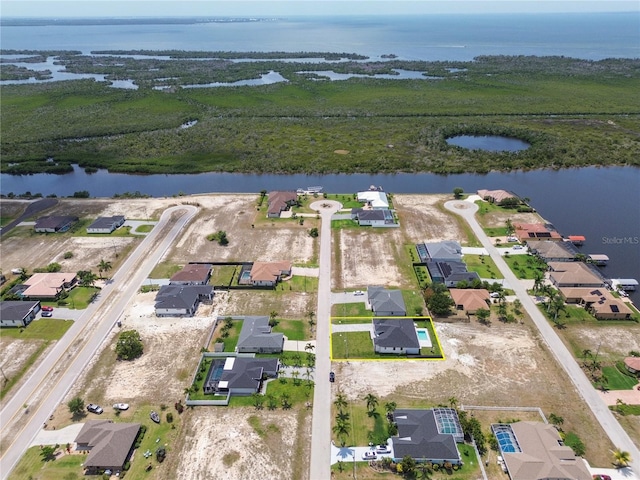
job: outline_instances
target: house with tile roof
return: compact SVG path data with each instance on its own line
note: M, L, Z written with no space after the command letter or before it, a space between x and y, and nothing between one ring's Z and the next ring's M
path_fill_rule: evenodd
M178 272L173 275L170 279L170 284L195 285L206 285L210 279L213 269L212 264L196 263L191 263L186 265Z
M636 375L640 374L640 357L625 357L624 362L625 366L628 371L633 374Z
M110 234L125 223L125 217L121 215L117 216L105 217L99 217L85 229L88 234Z
M479 309L489 310L490 300L490 293L485 289L471 289L473 288L464 289L450 288L449 292L455 304L456 310L463 311L469 314L475 314Z
M581 305L596 318L600 320L620 320L631 319L633 312L622 299L614 297L605 287L593 288L586 288L582 287L576 288L567 287L559 289L561 295L565 300L566 303Z
M570 242L545 241L533 242L528 246L531 253L537 256L545 262L571 262L576 260L576 257L579 253L578 249Z
M507 425L503 424L495 424L491 427L493 432L500 432L503 439L503 445L509 444L509 448L501 447L501 454L511 480L565 479L572 480L591 480L592 477L586 463L582 458L575 455L572 449L564 444L556 428L552 425L539 422L522 421Z
M296 191L273 191L268 194L267 204L268 204L267 216L270 218L279 218L282 211L286 211L292 206L298 204L298 196Z
M393 412L393 417L398 429L398 435L391 437L393 455L395 462L401 462L403 458L408 455L418 462L430 462L442 465L446 462L456 465L463 464L455 441L462 442L461 429L455 428L446 429L438 423L437 409L422 410L412 409L398 409ZM456 423L457 414L451 409L441 409L446 411ZM456 425L459 426L459 419Z
M214 296L214 290L212 286L206 285L170 285L163 285L158 292L155 301L155 312L157 316L193 316L197 310L199 303L203 301L210 302Z
M0 327L25 327L31 323L36 317L41 308L40 301L2 301L0 304Z
M406 316L406 306L400 290L388 290L381 286L369 286L367 289L367 297L368 303L375 316Z
M279 353L283 351L284 335L281 333L272 332L272 328L269 324L269 317L265 316L245 316L243 322L236 348L237 353Z
M20 294L23 298L38 299L57 299L63 291L68 291L76 285L77 281L77 275L73 273L56 272L52 273L44 272L46 273L35 273L22 284L27 288L22 289Z
M141 426L139 423L114 423L110 420L89 420L84 425L75 439L77 445L76 450L90 452L82 465L91 472L96 472L100 470L110 470L115 473L120 472L132 453L134 444Z
M481 189L476 192L482 199L491 203L499 203L507 199L513 198L520 201L519 197L513 193L509 191L500 189L494 190Z
M292 263L288 261L281 261L277 262L254 262L250 271L250 280L252 285L257 286L268 286L273 287L284 277L291 276Z
M514 230L514 234L521 243L529 243L539 241L564 241L561 236L552 225L543 223L513 223Z
M606 286L604 280L598 272L597 267L588 265L582 262L548 262L548 266L550 270L549 275L549 279L556 288L577 287L597 288Z
M420 352L420 344L414 324L413 319L403 319L375 318L372 320L373 326L373 338L374 350L376 353L405 355L418 355Z

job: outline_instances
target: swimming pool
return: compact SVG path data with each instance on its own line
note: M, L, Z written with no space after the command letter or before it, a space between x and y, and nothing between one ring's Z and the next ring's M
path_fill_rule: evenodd
M498 441L499 447L502 453L518 453L522 451L516 439L512 429L510 425L506 424L493 424L491 428Z
M421 340L428 340L429 338L429 337L426 331L422 330L418 330L417 333L418 339Z
M416 332L420 346L421 348L428 347L432 347L432 344L431 339L429 333L426 329L422 328L416 328Z

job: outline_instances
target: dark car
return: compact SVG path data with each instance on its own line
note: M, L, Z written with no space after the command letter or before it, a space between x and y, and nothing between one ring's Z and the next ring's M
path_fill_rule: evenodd
M335 383L335 374L334 372L330 372L329 377L329 381L333 383L334 381Z
M86 408L90 412L98 414L102 414L103 413L103 409L98 405L90 403L91 404L88 404Z

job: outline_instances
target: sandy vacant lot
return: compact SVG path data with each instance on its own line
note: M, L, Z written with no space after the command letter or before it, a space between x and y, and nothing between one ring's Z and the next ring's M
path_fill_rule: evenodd
M401 229L405 237L405 242L416 243L426 241L457 240L463 244L466 240L466 235L458 226L455 216L438 207L445 202L452 199L451 195L400 195L394 195L393 200L401 225Z

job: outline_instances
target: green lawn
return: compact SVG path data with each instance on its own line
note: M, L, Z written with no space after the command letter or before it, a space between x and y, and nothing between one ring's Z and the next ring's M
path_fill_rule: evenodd
M208 349L213 352L214 344L218 342L223 342L225 347L224 350L226 352L232 352L234 351L238 341L240 332L242 328L243 320L233 320L232 326L228 332L228 336L225 338L222 337L222 324L218 325L214 334L211 342Z
M330 320L333 325L346 324L371 324L372 318L370 313L369 318L362 316L364 317L335 317Z
M60 300L56 303L51 305L60 305L72 309L86 309L88 306L94 295L99 293L100 289L96 287L81 287L79 286L72 289L69 293L68 297Z
M356 220L332 220L331 223L331 228L334 229L352 228L354 229L361 228Z
M362 358L366 359L379 358L381 357L374 352L373 344L369 332L341 332L331 334L332 354L332 359Z
M36 446L28 449L22 457L7 479L12 480L20 480L40 478L50 480L80 480L83 476L83 472L82 465L89 454L81 454L65 455L53 461L43 462L40 453L40 448ZM60 450L64 450L65 445L61 445Z
M157 279L162 279L169 278L182 269L180 265L164 262L162 262L157 264L151 272L148 278Z
M409 317L414 315L419 316L424 313L425 305L424 299L420 291L421 290L402 290L402 294L405 304L406 308L406 312Z
M289 403L293 406L303 404L308 401L313 401L313 381L310 385L305 379L301 371L300 381L297 385L293 383L293 379L286 378L270 380L267 385L266 396L273 395L277 401L277 409L282 409L281 400L283 393L285 393L289 396ZM254 406L254 399L250 396L244 397L231 397L229 407L250 406ZM263 405L263 409L267 410L267 400Z
M372 313L371 310L366 309L366 304L364 301L362 302L342 304L336 304L332 306L332 317L372 317ZM366 297L362 296L363 301Z
M135 232L140 233L147 233L151 232L155 225L151 224L142 224L144 225L140 225L136 228Z
M490 237L495 237L506 236L508 232L506 227L487 227L483 228L484 232Z
M537 272L543 273L548 269L545 263L536 257L531 255L504 255L503 259L518 278L523 279L534 279Z
M60 339L73 324L73 321L50 318L38 318L33 321L24 329L14 328L2 328L1 333L3 338L30 339L36 339L50 341Z
M371 416L366 407L366 402L362 399L358 399L349 401L346 411L350 417L349 422L351 425L350 433L347 439L348 446L366 446L370 442L377 444L385 443L389 437L388 432L388 424L383 406L379 404ZM333 438L336 445L341 444L334 432ZM332 427L335 423L335 416L336 410L334 406L332 412L334 413L332 423Z
M316 277L299 276L295 275L289 280L278 283L275 290L277 293L298 292L311 292L309 293L317 292L319 279Z
M616 366L603 366L602 371L603 375L607 377L608 380L606 384L607 388L611 390L631 390L635 388L638 384L637 379L631 377L620 372Z
M492 259L489 255L478 255L464 254L463 260L467 266L467 269L478 273L481 278L500 279L504 278Z
M237 277L241 270L241 266L237 265L221 265L217 266L214 266L211 277L209 283L211 285L229 285L232 281L232 279L236 279L235 280L234 284L237 284Z
M307 323L302 320L277 319L277 324L272 330L275 332L280 332L284 334L289 340L300 340L298 341L306 340L306 329Z

